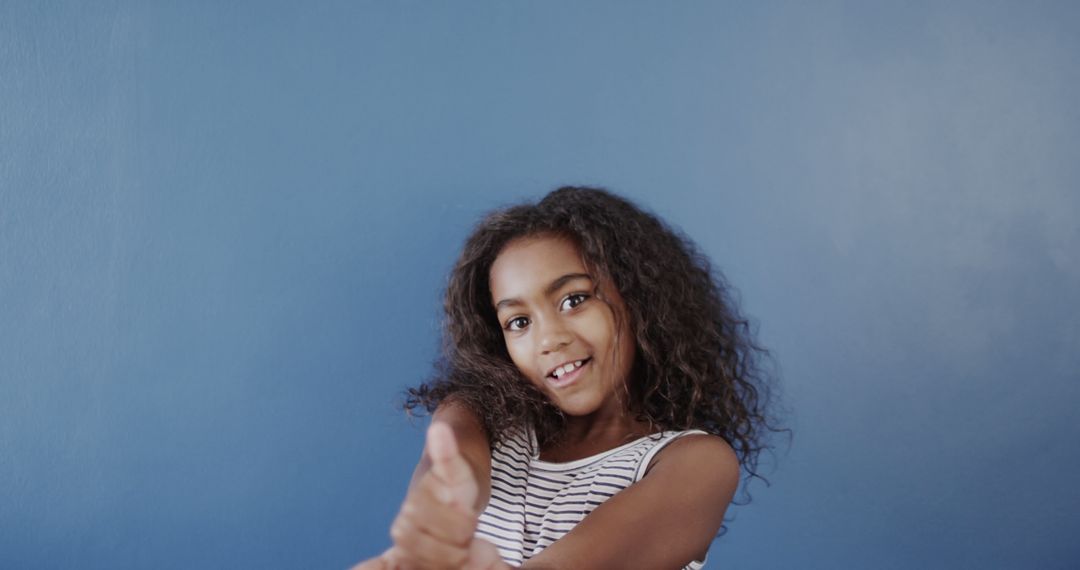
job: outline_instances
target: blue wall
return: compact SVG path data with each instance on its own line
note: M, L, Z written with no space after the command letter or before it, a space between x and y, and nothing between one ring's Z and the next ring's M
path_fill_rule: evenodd
M1076 3L992 2L907 3L531 2L0 2L0 568L341 568L380 550L422 443L422 421L408 422L394 407L402 389L424 377L436 352L441 287L463 238L481 212L570 183L603 184L636 200L689 233L729 276L781 365L795 439L779 453L770 488L759 484L711 552L711 568L1070 568L1079 565L1080 440L1080 13Z

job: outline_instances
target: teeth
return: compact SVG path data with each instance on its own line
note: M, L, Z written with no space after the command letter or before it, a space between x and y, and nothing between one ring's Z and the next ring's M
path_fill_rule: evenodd
M565 374L581 366L583 361L580 360L558 367L553 373L556 378L561 378Z

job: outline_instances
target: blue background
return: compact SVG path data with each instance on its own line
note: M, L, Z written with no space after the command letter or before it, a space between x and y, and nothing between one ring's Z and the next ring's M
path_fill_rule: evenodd
M692 236L728 275L780 364L794 441L778 451L769 486L752 484L753 503L732 509L731 531L711 547L710 568L1075 568L1080 562L1080 412L1080 10L1070 2L235 2L119 2L0 2L0 568L342 568L380 551L422 444L423 421L409 421L394 408L402 389L424 378L436 353L441 289L463 239L482 212L571 183L604 185L637 201Z

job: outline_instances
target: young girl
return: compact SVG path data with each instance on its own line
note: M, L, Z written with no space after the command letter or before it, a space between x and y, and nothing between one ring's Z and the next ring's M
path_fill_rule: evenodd
M536 202L488 214L471 234L449 280L445 303L444 356L432 381L410 390L407 408L434 412L425 450L391 532L394 544L387 552L353 569L394 568L701 568L739 483L741 468L752 479L768 432L776 431L768 414L769 379L758 363L767 352L755 344L724 283L690 241L626 200L600 189L563 187Z

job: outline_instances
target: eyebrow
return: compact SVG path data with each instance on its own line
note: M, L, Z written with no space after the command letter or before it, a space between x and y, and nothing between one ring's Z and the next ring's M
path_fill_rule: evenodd
M562 276L556 279L546 287L543 294L549 295L563 287L568 282L579 279L585 279L592 280L591 275L580 273L570 273ZM495 305L496 312L506 306L518 305L522 304L521 300L517 298L499 300Z

